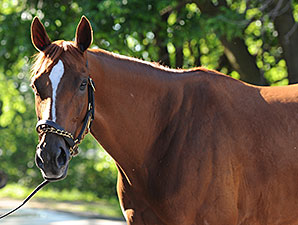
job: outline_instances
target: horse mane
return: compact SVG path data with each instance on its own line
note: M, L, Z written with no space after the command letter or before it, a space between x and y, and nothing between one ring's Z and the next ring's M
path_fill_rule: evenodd
M43 51L38 53L34 56L33 57L33 64L31 68L32 79L33 78L37 78L38 77L45 72L50 71L53 66L58 62L59 58L63 55L63 62L67 64L74 64L76 60L77 62L78 60L79 62L83 55L81 51L79 51L77 47L76 48L73 42L66 41L60 40L52 43ZM65 54L66 52L67 50L67 54Z
M137 58L123 55L101 49L88 49L88 52L92 53L92 54L104 56L109 57L122 61L131 62L130 66L134 67L135 66L139 66L143 65L148 66L154 69L158 70L162 72L168 72L178 74L190 73L197 72L202 72L215 74L226 75L219 72L217 71L212 69L208 69L203 67L199 67L185 68L187 69L181 68L171 68L158 62L151 61L147 61Z

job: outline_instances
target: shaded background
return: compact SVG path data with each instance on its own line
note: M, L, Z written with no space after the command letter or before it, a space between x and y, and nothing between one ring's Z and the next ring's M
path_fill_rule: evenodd
M35 15L42 20L51 39L73 40L76 27L82 15L86 15L93 27L94 37L93 48L101 48L118 53L143 59L147 61L155 61L170 67L186 68L201 66L220 71L233 77L253 84L264 85L285 85L298 82L298 1L282 0L147 0L105 0L97 1L83 0L79 1L55 0L0 0L0 169L8 174L8 182L30 187L42 181L41 175L34 162L35 148L38 140L35 130L36 120L33 93L29 85L31 60L36 51L31 44L30 35L30 24ZM71 161L68 178L50 186L55 190L69 190L95 194L98 198L115 199L115 188L117 172L112 160L89 135L80 147L80 155Z

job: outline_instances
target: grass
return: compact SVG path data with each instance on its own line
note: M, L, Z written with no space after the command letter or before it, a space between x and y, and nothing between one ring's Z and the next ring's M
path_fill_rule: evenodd
M72 212L88 213L97 214L110 217L123 217L117 200L106 200L100 199L92 193L81 192L76 189L59 191L47 188L40 191L34 196L33 201L38 202L41 207L50 209L68 211L67 209ZM2 189L0 189L0 198L8 198L21 200L28 196L32 192L33 188L30 188L15 184L8 184Z

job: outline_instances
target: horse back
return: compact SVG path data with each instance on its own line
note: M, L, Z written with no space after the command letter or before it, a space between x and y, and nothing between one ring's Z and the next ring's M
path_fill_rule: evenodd
M182 222L172 214L175 210L169 205L176 204L176 212L183 221L192 220L212 224L236 224L246 220L251 224L258 221L263 224L274 224L275 219L282 217L283 221L295 221L295 215L288 213L298 209L298 178L298 154L297 150L298 122L298 86L294 85L286 87L258 87L245 84L228 77L216 74L203 75L200 77L196 74L180 80L181 86L175 90L180 94L180 107L161 133L153 148L155 160L150 162L148 183L150 200L158 208L162 209L166 217L165 209L169 209L168 217Z

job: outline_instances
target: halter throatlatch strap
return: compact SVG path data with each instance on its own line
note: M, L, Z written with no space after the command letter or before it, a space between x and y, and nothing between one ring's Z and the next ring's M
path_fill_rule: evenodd
M87 112L85 116L83 125L81 130L79 134L75 139L71 132L69 132L53 121L49 120L39 120L36 126L36 129L39 135L40 136L45 133L53 133L58 135L62 137L68 145L70 150L70 155L75 157L78 153L78 146L90 130L91 125L93 120L94 120L94 94L95 88L93 80L89 77L88 80L88 107Z

